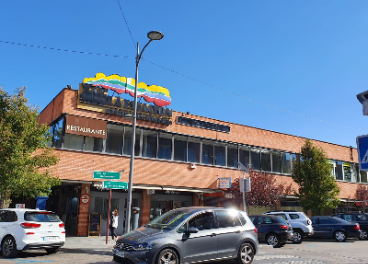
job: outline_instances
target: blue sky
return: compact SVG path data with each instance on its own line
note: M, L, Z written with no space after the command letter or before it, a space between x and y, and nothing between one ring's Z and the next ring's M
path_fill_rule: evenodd
M20 86L27 86L26 95L31 103L43 108L69 83L75 90L85 77L93 77L98 72L134 77L135 67L136 42L140 42L141 48L147 41L146 33L152 30L162 31L165 36L162 40L151 43L143 55L139 71L139 81L169 88L172 100L171 109L207 117L315 139L343 145L356 147L356 136L368 134L368 117L362 115L362 108L355 95L368 89L368 1L313 0L305 1L280 0L248 1L243 0L225 1L216 0L182 1L156 0L128 1L120 0L123 16L117 0L40 1L13 0L0 2L0 84L8 93ZM118 55L121 57L90 55L80 52ZM40 48L4 43L11 42L46 47ZM48 48L57 48L70 51L56 51Z

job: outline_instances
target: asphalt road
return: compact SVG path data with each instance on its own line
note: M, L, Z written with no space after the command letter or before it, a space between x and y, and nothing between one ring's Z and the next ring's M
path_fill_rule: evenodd
M334 263L364 264L368 264L368 241L354 241L350 240L343 243L339 243L332 240L321 240L317 241L304 241L301 245L292 244L288 244L281 248L275 249L269 246L263 245L260 249L259 254L257 254L253 263L256 264L330 264ZM34 251L23 252L15 259L4 259L0 257L0 264L47 263L57 264L62 263L95 264L112 263L112 256L103 255L80 253L65 253L61 252L56 254L48 255L42 250ZM224 261L215 263L226 264L234 264L234 261Z

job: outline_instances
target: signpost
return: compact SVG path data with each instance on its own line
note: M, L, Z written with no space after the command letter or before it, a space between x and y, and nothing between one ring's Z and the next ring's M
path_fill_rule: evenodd
M368 135L362 135L364 136L358 136L357 139L358 157L359 161L360 170L364 171L368 171Z
M116 172L100 171L94 171L93 175L93 179L98 179L115 180L120 180L120 172Z
M218 189L230 189L231 187L231 178L229 177L225 178L218 178L219 180L219 184Z
M110 181L103 181L103 188L114 189L127 189L128 187L128 183L126 182Z

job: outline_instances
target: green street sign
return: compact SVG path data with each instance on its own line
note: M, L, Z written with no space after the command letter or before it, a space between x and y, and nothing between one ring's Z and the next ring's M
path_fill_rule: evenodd
M93 179L103 179L116 180L120 180L120 172L116 172L100 171L94 171L93 175Z
M126 182L110 181L103 181L103 188L116 189L127 189L128 187L128 183Z

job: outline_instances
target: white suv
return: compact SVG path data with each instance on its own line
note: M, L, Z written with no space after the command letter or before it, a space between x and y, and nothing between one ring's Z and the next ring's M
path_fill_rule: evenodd
M1 253L4 258L14 258L18 252L24 250L44 248L49 254L54 253L65 243L65 231L64 224L56 214L49 211L30 209L12 209L0 209L0 237Z
M293 210L280 210L278 211L271 211L264 213L267 214L276 215L281 217L290 223L293 229L294 234L293 239L293 243L299 244L303 242L303 237L307 237L312 236L314 232L313 230L312 223L311 219L302 212L300 212Z

